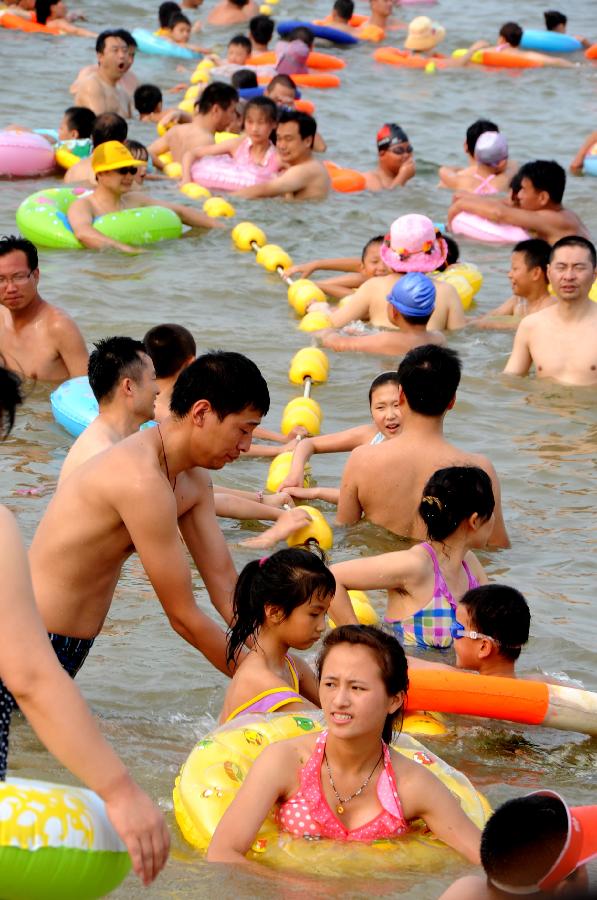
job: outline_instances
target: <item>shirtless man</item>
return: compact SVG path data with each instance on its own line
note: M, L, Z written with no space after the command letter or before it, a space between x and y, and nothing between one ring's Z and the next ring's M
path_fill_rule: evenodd
M170 151L174 162L182 163L183 156L189 151L199 147L213 144L215 132L227 130L234 117L239 97L235 88L222 82L213 82L207 86L195 104L196 112L191 123L179 124L172 127L161 137L156 140L148 148L154 165L160 169L164 166L159 156Z
M519 325L510 358L504 370L506 374L526 375L534 363L537 377L550 378L562 384L585 386L597 385L597 305L588 296L597 274L597 258L594 245L583 236L568 236L556 242L552 248L548 275L557 299L555 304L525 318Z
M421 273L412 272L405 275L394 284L387 298L388 304L388 318L400 330L379 332L375 334L352 336L343 335L336 332L321 332L321 342L324 347L338 351L363 352L395 356L404 354L415 347L432 343L442 345L446 343L442 333L427 330L427 324L434 309L436 289L431 279Z
M114 31L104 31L97 37L96 48L98 67L96 72L92 72L80 82L74 100L75 105L89 107L97 115L106 112L114 112L120 114L124 119L133 117L131 97L119 83L130 67L130 53L126 42Z
M85 342L75 322L61 309L45 301L40 295L38 289L40 274L36 248L31 242L21 237L3 236L0 240L0 353L8 366L26 377L42 381L60 382L79 375L86 374L88 354Z
M516 329L522 318L555 304L555 298L549 293L547 271L551 249L548 243L537 237L517 243L512 252L510 270L508 274L512 287L513 295L498 307L484 315L469 320L475 327L487 330L509 330Z
M273 101L279 109L284 106L292 109L296 109L296 102L299 97L299 92L291 76L283 74L276 74L264 89L264 95ZM327 144L319 131L317 131L313 143L313 150L318 153L327 151Z
M324 199L329 192L331 184L330 178L324 165L313 157L313 148L317 127L315 119L308 114L294 110L283 109L279 117L276 132L276 148L286 170L270 180L235 192L236 196L252 199L282 196L288 200L315 200Z
M233 562L215 518L212 486L206 469L221 469L250 446L252 432L270 406L267 386L255 364L240 354L221 352L200 356L179 378L172 396L172 416L158 426L141 431L87 461L65 478L48 506L33 539L30 554L33 585L38 607L47 630L67 643L62 665L81 666L108 614L123 564L136 551L173 629L227 675L225 635L221 627L195 604L190 570L178 529L201 575L213 605L227 623L231 617L231 600L236 578ZM298 526L295 522L292 528L280 528L280 540ZM290 510L299 518L308 519L303 510Z
M145 161L135 159L124 145L116 141L108 141L98 146L90 159L97 181L97 186L91 194L74 201L68 211L68 218L75 235L84 246L93 249L112 248L131 253L138 253L140 248L131 246L105 236L93 226L95 217L127 209L149 206L162 206L173 210L185 224L195 227L223 227L221 223L202 212L185 206L154 199L142 191L133 190L135 176L139 168L148 165Z
M154 417L154 405L158 390L153 363L145 351L144 344L129 337L112 337L98 342L89 357L88 372L90 387L98 403L99 413L72 445L63 463L59 479L59 484L73 471L89 459L138 431L142 424Z
M430 476L438 469L456 465L469 465L481 467L491 477L495 501L495 525L488 545L505 548L510 546L502 515L500 486L494 467L485 456L466 452L449 443L443 435L443 422L446 412L453 407L462 367L456 353L446 348L430 345L416 348L407 354L398 367L400 390L401 430L393 439L374 446L362 446L352 451L343 473L336 521L342 525L354 524L364 517L398 535L414 539L425 539L425 529L418 512L423 489Z
M130 32L125 29L117 29L109 33L114 37L121 38L127 46L127 57L123 72L119 80L118 85L132 98L136 89L139 84L137 77L131 70L136 55L137 43ZM69 90L71 94L76 95L80 89L83 81L91 75L97 74L98 68L98 63L82 67L74 82L70 85Z
M466 132L464 150L469 159L470 163L466 168L459 168L447 166L441 166L439 170L440 186L456 190L474 190L479 182L476 178L476 186L472 181L478 169L475 157L476 144L481 135L490 132L499 132L499 127L489 120L480 119L473 122ZM507 190L511 180L520 167L512 160L508 159L505 171L495 179L495 186L500 191Z
M207 24L215 26L227 26L247 22L260 11L254 0L220 0L209 13L207 19Z
M413 149L406 134L400 126L394 123L385 123L377 133L378 164L374 169L365 173L366 188L371 191L390 190L403 186L417 173L413 154Z
M381 245L380 257L392 274L368 278L344 303L329 312L329 319L334 328L341 328L353 321L364 320L379 328L396 328L396 323L389 318L387 298L393 287L406 272L431 273L440 267L446 259L448 251L446 241L438 236L431 220L424 216L410 213L395 220L390 230L390 245ZM433 330L457 329L463 327L466 321L459 296L453 286L445 282L436 282L435 308L428 323L428 329ZM403 252L394 252L393 247Z
M403 22L398 22L391 16L394 9L394 4L393 0L369 0L370 10L369 17L362 23L361 28L371 25L375 26L384 30L395 30L406 27Z
M588 238L589 234L587 228L576 214L562 206L562 201L566 183L566 172L556 161L537 160L525 164L521 167L518 174L521 184L517 197L519 206L511 206L508 200L457 192L454 196L448 215L448 226L459 212L470 212L495 222L518 226L543 239L552 245L563 236L580 234Z

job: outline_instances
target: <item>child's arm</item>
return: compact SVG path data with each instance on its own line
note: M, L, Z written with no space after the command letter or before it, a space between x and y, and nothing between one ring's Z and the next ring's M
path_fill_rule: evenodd
M295 487L302 486L304 477L304 470L308 461L314 453L348 452L365 443L373 437L374 427L369 424L326 435L321 435L301 440L295 448L291 467L288 475L279 488L284 491L287 487Z
M395 589L399 587L406 589L406 585L417 580L421 574L421 562L411 549L351 560L333 565L330 568L336 580L336 594L330 608L330 615L336 624L345 624L346 603L349 599L347 593L348 589L366 590L371 589Z
M373 299L375 292L371 290L371 284L375 282L375 279L367 279L352 295L347 302L331 311L329 317L334 327L338 329L355 320L369 320L369 316L370 304Z
M573 174L577 175L581 174L585 158L593 146L593 145L597 143L597 131L593 131L586 139L570 164L570 170Z
M361 261L356 257L338 258L316 259L303 264L294 265L285 270L284 275L288 277L295 275L299 275L300 277L307 278L316 270L321 269L336 271L355 272L360 272Z
M517 328L521 318L515 315L515 309L517 301L517 297L514 294L498 307L481 316L468 318L468 322L477 328L484 330L513 330Z
M217 143L199 146L185 152L182 158L182 169L181 184L187 184L191 179L191 168L193 163L197 160L208 156L227 155L233 155L244 138L240 137Z
M176 203L172 203L161 200L157 204L154 199L147 195L136 192L134 196L138 206L149 206L158 205L170 209L176 213L183 223L192 227L215 228L224 228L225 226L218 220L209 216L201 211Z
M299 677L299 690L301 695L317 707L321 706L319 698L319 685L315 674L308 664L302 659L297 657L293 657L293 661ZM297 708L293 703L290 711Z
M351 273L316 282L317 286L321 288L329 297L340 299L348 296L362 285L366 279L364 275L360 273Z
M306 488L302 487L290 487L286 490L292 497L298 500L321 500L329 503L333 505L337 505L340 493L339 488L321 487Z

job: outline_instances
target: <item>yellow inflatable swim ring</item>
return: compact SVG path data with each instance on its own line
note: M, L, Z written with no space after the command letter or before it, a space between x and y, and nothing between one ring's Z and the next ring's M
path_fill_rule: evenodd
M253 762L269 743L322 730L319 721L309 713L275 713L267 716L246 715L218 728L198 742L183 765L174 787L173 795L175 815L182 834L189 844L200 850L206 850L217 825L245 778ZM249 858L260 858L269 865L306 870L325 876L393 874L399 868L429 868L435 861L441 864L452 851L432 835L421 820L412 822L409 834L398 839L378 841L371 845L354 842L343 844L327 840L316 841L293 837L278 830L274 809L268 815L249 853ZM428 767L459 799L466 814L481 828L490 813L488 803L475 789L464 775L451 767L413 738L403 732L393 744L394 749L408 758Z

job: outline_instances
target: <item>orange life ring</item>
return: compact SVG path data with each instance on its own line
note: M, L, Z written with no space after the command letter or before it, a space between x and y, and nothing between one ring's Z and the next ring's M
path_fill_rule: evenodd
M341 167L331 161L325 160L324 164L330 176L333 190L344 193L352 193L364 190L366 186L366 180L364 175L360 172L356 170Z
M597 60L597 43L589 47L585 52L585 57L590 60Z
M440 68L445 58L441 55L429 57L425 57L412 54L409 51L391 47L376 49L373 54L373 58L378 62L403 67L423 69L432 62Z
M328 73L320 73L296 74L291 76L293 81L299 86L318 88L325 89L332 88L336 88L340 86L341 82L338 76ZM262 85L266 85L272 80L272 76L258 76L258 84Z
M346 64L344 60L329 54L311 51L307 58L307 64L309 68L317 70L339 70L345 68ZM276 54L272 51L253 56L247 60L247 64L252 66L271 65L275 65L276 61Z
M368 16L354 14L347 24L359 32L355 36L362 40L376 42L381 41L385 36L385 31L379 26L367 24ZM328 26L335 26L331 14L322 19L314 20L313 24Z
M296 110L307 113L314 116L315 110L315 106L312 102L302 98L295 100L294 106Z
M60 30L51 26L43 25L21 16L5 12L0 15L0 25L8 29L19 30L31 33L43 33L55 35L60 34Z
M503 52L492 49L480 50L479 57L482 64L486 66L500 68L515 68L519 69L544 67L544 63L542 61L520 55L515 53Z

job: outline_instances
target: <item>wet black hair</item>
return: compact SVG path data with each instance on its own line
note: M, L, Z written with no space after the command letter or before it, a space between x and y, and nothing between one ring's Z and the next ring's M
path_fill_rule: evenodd
M128 135L128 125L125 119L117 113L111 112L106 112L97 116L94 123L91 135L91 140L94 148L108 141L115 141L124 142Z
M35 0L35 9L36 21L40 24L45 25L51 13L51 7L56 4L60 0Z
M361 257L361 262L364 263L367 252L371 246L378 244L380 245L384 243L385 237L384 235L376 235L367 241L362 250Z
M483 119L478 119L467 128L465 140L467 151L471 156L474 156L477 141L481 134L488 132L499 132L499 128L496 124L489 120Z
M460 524L476 513L482 521L488 521L494 510L495 502L491 479L484 470L473 466L453 466L437 470L426 483L418 511L424 522L430 540L443 541L456 531Z
M282 108L279 114L278 121L278 125L290 122L297 122L299 133L302 139L311 138L311 147L317 130L317 124L315 119L310 114L287 108Z
M110 399L120 381L128 377L135 381L139 380L143 366L143 357L146 353L143 343L129 337L115 336L98 341L89 357L88 366L88 373L89 383L95 398L100 404L102 400Z
M230 0L231 3L239 9L241 9L245 7L249 2L249 0Z
M516 172L510 180L509 185L509 189L513 197L516 198L521 188L522 184L522 179L520 175L520 172Z
M27 239L19 235L2 235L0 238L0 257L4 256L15 251L20 251L24 253L31 271L37 269L39 265L37 249L33 243Z
M500 655L513 662L519 658L522 646L528 642L531 616L528 604L521 592L509 586L491 583L468 590L462 597L460 601L466 608L469 613L471 628L494 639L497 643Z
M240 69L232 74L231 81L232 86L239 91L243 89L250 89L258 87L257 77L255 71L251 69Z
M284 36L284 41L291 42L297 40L301 41L306 44L310 48L313 46L315 38L314 32L309 28L305 26L297 26Z
M566 184L566 172L560 164L553 160L536 160L525 164L520 167L518 174L521 180L528 179L537 191L546 191L552 203L561 204Z
M289 75L283 74L277 74L272 79L267 86L265 90L266 95L267 93L276 86L281 85L289 89L294 91L295 99L298 95L298 90L296 84Z
M114 30L114 36L119 37L126 43L127 47L137 48L138 45L136 40L133 36L128 30L119 28Z
M190 27L191 25L191 20L181 11L177 11L179 12L174 12L168 21L167 29L171 30L178 24L184 24Z
M256 44L266 45L271 41L274 31L275 24L273 19L269 15L260 14L251 18L249 22L249 31Z
M170 404L170 411L176 418L184 418L190 411L194 403L201 399L207 400L220 420L231 414L239 413L251 406L262 415L266 415L269 409L270 397L266 382L256 364L242 354L225 351L213 351L200 356L181 373L174 386Z
M550 258L552 248L548 242L542 239L536 238L532 238L517 243L513 248L512 253L520 253L524 255L526 265L528 269L539 267L547 279L547 268Z
M382 373L375 378L371 384L368 394L369 405L371 406L374 392L378 389L387 384L393 384L397 387L399 387L400 383L397 372L391 371Z
M196 356L196 342L190 331L183 326L175 323L166 323L151 328L143 338L145 352L149 355L153 362L157 378L163 378L170 377L180 371L185 363Z
M269 97L261 96L250 99L246 104L244 110L244 117L246 118L247 114L250 109L260 109L266 117L271 121L273 128L277 120L278 113L276 104Z
M517 23L509 21L502 25L499 31L499 36L504 38L505 41L511 46L515 48L519 46L522 39L523 31L522 27Z
M14 424L17 407L22 404L23 400L21 389L21 378L13 371L5 367L3 358L0 355L0 440L6 439L10 433Z
M353 0L334 0L333 9L341 20L348 23L354 13L354 4Z
M197 100L195 106L199 113L203 115L209 113L214 106L218 105L223 109L227 109L233 104L237 103L239 98L238 91L231 85L216 81L207 85L205 89Z
M125 139L124 145L135 159L138 160L147 162L149 159L149 152L147 146L133 139Z
M480 852L482 865L489 879L514 887L530 886L537 883L550 870L562 851L568 834L568 815L562 801L557 798L535 794L509 800L496 809L485 825L481 839Z
M126 42L120 30L110 29L106 29L99 34L96 40L95 48L96 54L103 54L107 40L111 37L117 38Z
M544 12L545 28L549 31L554 31L559 26L567 26L567 16L560 12L555 10L548 10Z
M142 115L147 115L153 113L157 108L159 104L163 102L163 97L162 92L158 86L148 83L137 86L133 96L134 104L137 111Z
M239 574L233 597L233 619L227 634L227 660L229 664L235 662L242 647L248 639L256 636L266 620L266 606L275 606L282 610L284 619L288 618L294 609L315 599L333 598L336 587L335 577L325 563L325 555L315 545L313 550L299 547L282 549L267 557L249 562Z
M409 685L407 659L400 642L392 635L373 626L361 625L342 625L326 634L316 665L318 679L321 683L322 672L327 656L332 648L341 644L348 644L367 647L375 656L388 696L393 696L402 692L406 695ZM400 731L404 709L404 703L399 709L387 716L381 737L388 745L391 741L394 731ZM396 722L400 723L397 729Z
M85 139L91 136L96 117L95 113L87 107L71 106L66 109L64 113L69 130L76 130L80 139Z
M410 409L418 414L436 417L444 414L456 393L461 378L461 363L458 354L451 349L431 344L427 344L409 351L398 366L398 376Z
M568 235L555 242L551 249L549 261L553 261L554 255L559 248L569 246L578 246L586 249L589 254L593 268L597 268L597 252L595 246L591 241L584 237L579 235Z
M446 243L448 250L445 262L446 267L453 265L458 262L460 255L459 245L454 238L449 235L443 234L441 235ZM442 268L438 267L441 272Z
M158 19L161 28L168 28L168 24L173 14L181 12L181 8L179 4L170 0L166 0L166 2L161 3L158 10Z
M237 34L230 39L227 46L241 46L250 54L252 49L252 45L250 39L243 34Z

